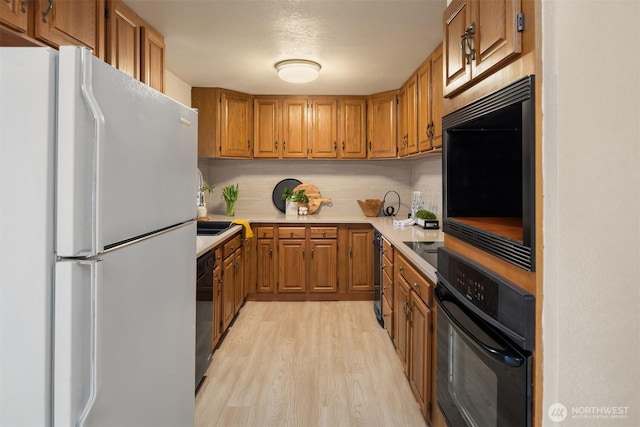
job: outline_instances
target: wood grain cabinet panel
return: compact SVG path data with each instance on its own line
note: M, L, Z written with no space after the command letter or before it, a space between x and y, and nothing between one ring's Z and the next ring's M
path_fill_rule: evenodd
M422 152L441 147L442 145L442 117L443 105L442 50L442 44L432 52L432 53L419 68L417 73L418 89L417 133L418 137L418 150Z
M307 98L293 97L284 97L282 103L282 158L306 158L308 155L308 110Z
M275 290L276 257L273 236L265 238L258 238L256 251L257 253L257 292L262 293L273 293Z
M159 91L164 93L165 87L165 45L163 36L146 24L142 27L141 60L141 81L145 83L149 86Z
M278 262L279 266L278 273L278 292L295 292L300 293L306 291L306 244L305 240L297 239L280 239L278 243Z
M368 150L368 158L395 158L397 155L396 132L397 134L397 118L396 113L398 98L398 91L394 90L370 96L368 100L368 118L367 122Z
M342 159L364 159L367 157L366 140L366 98L341 98L339 101L338 116L338 157Z
M142 20L127 6L121 0L108 0L107 3L108 12L107 17L107 62L119 70L137 79L140 79L140 57Z
M36 39L55 47L66 45L83 45L93 50L95 55L100 58L104 58L104 34L105 4L103 0L88 0L84 1L66 0L35 0L34 35Z
M309 245L310 251L308 288L310 292L337 292L337 240L335 238L317 239L311 239Z
M337 132L338 128L337 121L337 99L334 97L311 97L309 103L311 114L309 122L309 132L311 145L309 155L310 158L337 158Z
M252 117L251 113L252 107L252 100L250 95L225 90L221 91L221 95L219 101L221 105L220 110L220 144L219 149L221 157L228 157L247 158L251 157Z
M28 22L29 2L22 0L0 0L0 23L20 32L25 33L28 29Z
M373 291L373 232L371 228L363 229L354 228L348 230L348 270L349 274L348 283L348 292L354 292L364 291L366 292Z
M253 137L254 142L253 155L254 158L277 158L281 157L280 150L282 146L282 142L280 138L281 130L281 99L277 97L264 97L256 96L254 99L254 114Z
M501 68L522 52L522 32L525 27L519 28L518 22L524 24L524 18L520 16L522 9L521 0L455 0L445 9L444 16L443 63L444 71L444 96L453 97L472 84Z

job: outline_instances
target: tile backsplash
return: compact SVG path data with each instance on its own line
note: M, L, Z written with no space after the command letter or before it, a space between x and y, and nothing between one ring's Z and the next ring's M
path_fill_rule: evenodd
M272 201L273 190L277 183L286 178L292 178L317 186L323 197L333 199L331 204L323 203L318 212L325 216L358 215L362 214L356 200L373 199L383 199L386 193L392 190L398 192L401 202L399 217L406 218L410 209L412 190L422 191L426 207L437 206L436 214L440 217L442 189L441 166L441 156L431 158L412 160L346 161L284 160L279 161L265 160L199 159L198 165L204 176L205 181L215 186L214 193L204 195L209 214L224 214L225 205L220 193L223 187L230 184L239 183L239 197L236 206L236 216L249 216L254 213L279 213ZM392 205L397 208L397 197L392 193L388 193L386 206Z

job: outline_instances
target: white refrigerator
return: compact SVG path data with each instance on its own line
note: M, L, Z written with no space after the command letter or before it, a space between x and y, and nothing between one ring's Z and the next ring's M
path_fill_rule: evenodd
M77 47L61 47L59 52L48 48L0 48L0 426L193 426L195 318L197 112L148 87L92 56L88 49Z

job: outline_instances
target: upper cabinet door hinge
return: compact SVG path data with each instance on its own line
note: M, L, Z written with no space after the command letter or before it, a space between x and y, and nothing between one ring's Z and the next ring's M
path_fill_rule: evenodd
M524 19L524 15L523 13L519 13L518 15L517 13L517 20L516 25L517 23L517 31L520 32L524 31L525 27Z

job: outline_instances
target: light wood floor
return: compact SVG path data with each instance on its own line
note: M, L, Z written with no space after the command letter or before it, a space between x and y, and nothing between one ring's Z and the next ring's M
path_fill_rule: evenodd
M260 302L250 301L245 304L223 342L214 354L207 376L196 398L195 426L294 426L298 427L315 426L426 426L388 335L376 322L371 302Z

